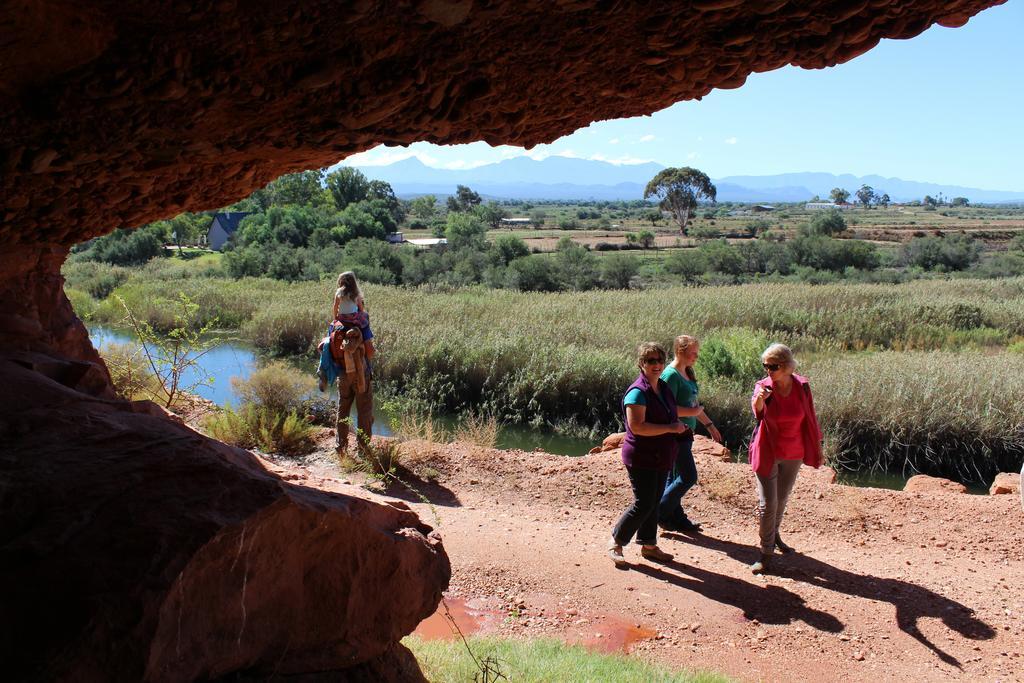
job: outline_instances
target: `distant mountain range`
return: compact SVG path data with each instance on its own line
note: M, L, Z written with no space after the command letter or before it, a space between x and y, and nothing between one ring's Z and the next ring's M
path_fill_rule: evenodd
M388 181L399 196L407 197L425 194L446 195L454 193L457 185L466 185L488 198L549 200L566 199L624 200L641 199L647 182L665 166L655 163L616 165L607 162L552 156L539 161L526 157L517 157L467 170L449 170L429 167L414 157L383 166L358 167L370 178ZM712 180L717 188L719 201L750 202L795 202L811 200L815 195L826 199L833 188L841 187L853 193L864 184L886 193L896 202L919 200L925 196L966 197L973 203L1005 203L1024 202L1024 192L997 191L903 180L875 175L859 176L807 172L762 176L729 176Z

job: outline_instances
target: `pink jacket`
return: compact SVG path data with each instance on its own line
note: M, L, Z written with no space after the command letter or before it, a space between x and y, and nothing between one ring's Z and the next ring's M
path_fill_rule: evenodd
M822 434L817 419L808 380L800 375L793 374L792 378L799 387L805 418L803 425L804 464L817 468L822 465L823 459L821 446ZM763 412L758 417L749 448L749 461L753 470L763 477L769 476L776 459L772 451L772 436ZM774 387L771 379L767 377L756 383L754 393L762 386Z

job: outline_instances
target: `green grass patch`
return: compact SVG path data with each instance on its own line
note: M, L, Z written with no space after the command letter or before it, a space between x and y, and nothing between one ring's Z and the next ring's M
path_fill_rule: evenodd
M470 637L469 644L478 660L497 661L497 669L511 683L724 683L731 680L721 675L703 672L677 671L646 663L632 656L598 654L579 646L568 645L553 639L523 640ZM434 683L450 683L480 680L480 672L461 641L425 640L411 636L401 641L414 653L427 679Z

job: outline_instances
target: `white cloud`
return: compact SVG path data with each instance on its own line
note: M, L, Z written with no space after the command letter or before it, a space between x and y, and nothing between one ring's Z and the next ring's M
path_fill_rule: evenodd
M613 144L611 145L619 144L620 140L619 138L613 138L608 141L608 144Z
M698 136L697 139L698 142L702 142L703 141L703 137L702 136Z
M687 155L687 159L691 159L689 160L695 159L699 156L697 152L691 152Z
M734 145L738 143L738 138L734 136L724 140L725 144Z
M650 134L647 134L638 139L642 143L654 141L656 139L654 135Z

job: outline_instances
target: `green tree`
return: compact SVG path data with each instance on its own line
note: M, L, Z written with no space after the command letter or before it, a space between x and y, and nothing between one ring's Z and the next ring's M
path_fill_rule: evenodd
M350 204L366 200L370 189L370 184L365 175L356 168L348 167L342 167L326 176L325 180L327 188L334 200L337 210L343 210Z
M482 202L480 195L466 186L458 184L455 195L448 196L447 203L447 207L450 212L467 212L471 210Z
M490 229L497 229L500 225L502 219L508 217L508 212L494 201L490 201L485 204L481 204L475 207L474 212Z
M846 204L850 195L849 191L838 187L832 189L830 193L830 199L837 204Z
M593 254L583 246L574 242L568 237L564 237L559 240L555 257L558 273L565 289L580 291L592 289L597 286L599 279L596 266L597 260Z
M877 203L884 208L888 206L891 200L888 194L883 192L877 199Z
M865 209L869 208L870 204L876 197L874 189L870 185L863 184L859 190L857 190L856 195L858 199L864 207Z
M628 289L632 279L639 271L640 263L635 257L625 254L609 254L601 259L601 281L604 287L614 289Z
M546 222L547 216L546 212L542 209L537 208L530 211L529 216L531 224L534 228L542 228Z
M689 167L667 168L658 173L645 187L644 198L659 197L661 208L670 212L680 227L680 232L685 235L691 213L702 199L713 203L716 199L717 190L707 175L700 171Z
M662 215L660 210L650 210L645 213L644 216L645 219L650 221L653 228L656 225L657 221L661 219Z
M655 242L655 234L651 231L645 230L639 232L637 235L637 240L643 249L648 249L654 246Z
M516 259L530 254L529 249L523 240L513 235L504 234L500 236L492 242L492 243L487 251L493 264L504 266Z
M923 203L927 206L934 208L938 205L938 201L933 197L927 194L923 199Z
M965 197L955 197L951 199L950 205L954 207L965 207L969 205L969 200Z
M817 235L823 235L830 236L841 232L845 230L847 226L846 222L841 212L835 209L830 210L817 213L812 220L806 231L801 230L802 233Z
M450 213L447 220L445 234L450 249L460 249L469 248L482 251L485 247L486 225L474 215L465 213Z
M664 270L671 274L681 276L684 281L693 282L701 275L707 272L708 266L707 258L699 250L691 249L672 251L664 261Z
M405 211L400 200L396 196L391 185L384 181L380 180L371 180L368 184L366 196L367 201L375 202L379 202L385 207L391 216L393 225L396 226L405 219Z
M410 210L412 214L424 222L429 223L435 216L437 212L437 200L434 195L428 194L413 199L410 204Z

